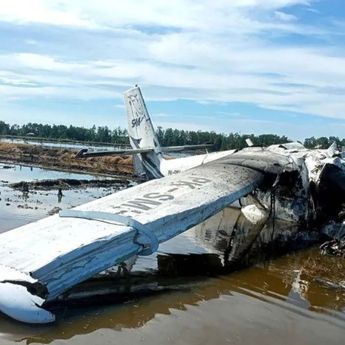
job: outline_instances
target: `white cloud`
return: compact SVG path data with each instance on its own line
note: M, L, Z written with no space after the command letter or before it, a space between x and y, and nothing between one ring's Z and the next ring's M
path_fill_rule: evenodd
M274 13L277 18L277 19L287 22L296 21L297 19L297 17L293 15L285 13L286 12L279 11L275 11Z
M194 1L190 0L179 0L161 3L154 0L129 0L125 1L101 0L97 1L91 0L32 0L28 1L12 0L0 2L0 20L4 21L22 23L40 23L63 26L71 26L96 28L145 25L155 25L194 29L198 30L223 31L236 27L246 31L247 26L255 28L266 27L265 20L261 21L255 19L250 12L259 10L268 11L298 4L308 5L311 1L303 0L221 0L211 3L207 0Z
M73 47L59 43L63 49L43 53L37 51L9 52L0 56L0 93L12 101L19 98L40 97L83 99L109 99L121 96L120 91L137 82L145 86L145 93L151 99L177 99L184 98L199 101L242 102L252 103L264 108L314 114L345 119L345 100L343 96L345 88L345 57L334 47L302 46L275 43L269 38L292 33L307 35L327 35L320 28L304 25L297 16L288 13L289 6L298 5L311 6L312 2L305 0L222 0L211 3L207 1L178 0L164 3L153 0L138 1L130 0L121 2L108 0L94 1L41 0L0 2L0 20L15 23L35 23L78 28ZM78 32L83 33L97 32L104 45L101 50L97 44L97 37L78 39ZM32 36L34 49L51 47L51 43ZM80 52L78 59L70 53L72 48ZM86 57L90 50L98 59Z
M40 23L56 25L77 26L83 26L90 25L90 23L84 20L76 12L72 13L66 10L66 8L59 8L59 1L41 0L31 0L27 1L17 0L13 0L9 1L0 1L0 20L10 22L24 23L28 22L33 23Z
M57 61L52 57L43 55L28 53L20 53L11 57L14 64L18 64L23 67L33 69L45 70L54 71L69 71L79 65L68 63L64 63Z

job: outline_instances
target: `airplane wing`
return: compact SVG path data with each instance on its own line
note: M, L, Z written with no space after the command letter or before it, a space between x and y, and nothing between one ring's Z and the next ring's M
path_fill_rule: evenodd
M0 235L0 310L15 319L30 323L43 323L52 322L56 317L48 310L44 309L44 303L55 299L66 290L104 270L122 262L135 255L148 255L157 250L159 243L166 241L215 214L231 203L253 191L263 181L263 173L256 170L222 162L214 162L181 173L156 180L150 181L60 213L7 232Z

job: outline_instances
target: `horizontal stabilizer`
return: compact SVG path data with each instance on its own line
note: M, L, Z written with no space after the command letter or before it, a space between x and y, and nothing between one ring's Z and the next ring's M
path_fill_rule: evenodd
M212 148L215 146L212 144L201 144L199 145L193 145L175 146L165 147L161 147L161 151L164 152L177 152L189 150L202 149Z
M96 151L90 151L89 153L88 149L83 149L78 152L76 156L76 158L81 158L98 157L116 155L131 155L143 153L153 152L154 150L151 148L147 149L134 149L116 150Z
M87 149L82 149L77 153L76 158L82 158L97 157L115 155L132 155L136 154L154 152L153 148L146 148L141 149L133 149L117 150L95 151L90 151ZM162 152L179 152L189 150L211 148L215 145L211 144L201 144L199 145L189 145L179 146L161 147L160 150Z

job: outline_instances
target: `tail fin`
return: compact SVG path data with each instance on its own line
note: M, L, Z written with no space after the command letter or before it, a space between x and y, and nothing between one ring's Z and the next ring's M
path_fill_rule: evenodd
M124 93L124 97L128 120L128 132L132 148L135 149L146 149L151 148L160 151L160 146L156 136L154 130L152 123L139 87L135 85L135 87L128 90Z
M160 165L162 158L160 145L157 138L148 112L140 89L137 85L135 87L128 90L124 93L124 98L128 121L128 133L131 145L133 149L152 149L152 152L138 154L139 161L149 178L158 178L163 176L160 170Z

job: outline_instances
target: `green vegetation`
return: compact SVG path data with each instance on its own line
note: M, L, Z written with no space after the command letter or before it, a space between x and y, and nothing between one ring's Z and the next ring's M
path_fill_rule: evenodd
M0 120L0 135L23 136L28 136L58 140L67 140L124 144L128 144L127 130L119 127L112 130L107 127L108 126L87 128L73 126L55 125L46 125L34 123L29 123L21 126L17 125L10 125ZM242 135L237 133L223 134L205 131L188 131L169 128L164 130L162 127L158 127L157 132L158 139L163 146L170 146L189 145L209 143L215 143L215 150L236 149L240 149L246 146L245 139L250 138L254 145L261 146L284 143L289 141L288 137L269 134L265 134L256 136L252 134L248 135ZM335 141L340 146L345 146L345 139L340 139L337 137L324 137L316 138L313 137L305 139L304 144L307 148L327 148Z
M255 145L265 146L273 144L285 143L289 141L288 137L268 134L256 136L252 134L250 135L242 135L237 133L223 134L216 133L212 131L211 132L205 131L187 131L168 128L169 129L164 130L160 127L158 127L157 134L159 142L164 146L168 146L191 145L209 143L215 144L215 150L236 149L240 149L247 146L245 140L249 137Z
M123 144L128 144L128 139L127 130L119 127L111 131L107 126L99 127L94 126L91 128L77 127L72 125L68 127L63 125L46 125L34 123L29 123L21 126L17 125L10 125L0 120L0 135L6 135L27 137L30 136L38 138L55 139L64 140L94 142L112 143Z

